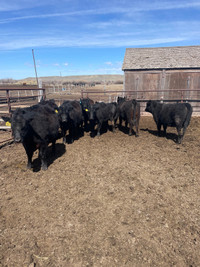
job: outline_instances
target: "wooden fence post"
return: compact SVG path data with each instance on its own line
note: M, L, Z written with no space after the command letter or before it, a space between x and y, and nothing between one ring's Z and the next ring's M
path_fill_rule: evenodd
M8 111L11 116L11 105L10 101L9 90L6 90L6 94L8 106Z

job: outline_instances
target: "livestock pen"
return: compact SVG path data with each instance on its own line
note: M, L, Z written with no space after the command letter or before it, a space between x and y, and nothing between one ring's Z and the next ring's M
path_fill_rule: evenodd
M162 136L158 138L156 126L151 116L142 116L140 124L140 134L138 138L128 136L124 129L112 133L111 131L104 133L98 138L90 136L87 132L72 144L63 144L60 138L56 144L56 156L52 155L50 146L48 150L48 162L49 166L47 171L40 171L36 152L33 159L33 170L26 170L26 154L21 144L12 144L1 149L0 166L0 186L1 190L0 199L1 206L0 227L0 265L5 266L39 266L43 267L50 266L156 266L200 266L200 211L199 207L200 199L199 191L200 183L199 177L200 169L199 151L200 145L200 121L198 117L193 117L187 131L182 145L178 145L173 141L177 133L171 129L166 138Z
M0 88L0 128L1 132L0 139L0 146L4 145L3 144L12 140L12 137L8 137L7 133L6 135L4 131L4 130L8 130L8 132L11 128L9 123L3 123L5 119L6 118L10 118L13 111L17 108L29 107L29 106L37 103L41 98L45 99L46 95L45 92L45 88L40 88L36 86L24 85L19 86L15 85L1 85Z
M51 147L48 148L48 170L44 172L40 168L37 152L33 156L33 170L26 170L26 154L21 144L11 144L1 149L0 166L0 186L1 190L0 199L1 206L0 211L0 266L57 266L61 267L72 266L200 266L200 211L199 207L200 199L199 191L200 183L199 179L200 165L199 157L200 139L200 118L193 116L181 146L174 142L176 135L176 130L172 129L166 136L157 137L157 129L152 117L143 115L140 122L140 134L138 138L128 136L125 126L113 133L109 130L98 137L92 137L88 131L72 144L63 144L61 138L57 140L55 156L51 152ZM88 96L95 100L112 101L119 95L125 96L124 91L111 93L105 92L93 94L83 90L83 94L75 94L74 99ZM62 101L69 96L57 94L57 101ZM180 96L170 100L187 101ZM128 92L130 97L136 98L133 92ZM12 101L10 110L16 103ZM48 97L53 98L49 93Z
M25 85L21 86L0 86L0 116L11 116L11 111L19 107L26 107L34 104L38 102L41 98L41 97L49 99L50 98L54 98L58 105L62 104L66 100L79 100L80 98L89 97L95 101L114 102L116 101L118 96L122 96L128 99L134 98L141 103L141 114L146 116L150 115L144 111L146 103L149 99L153 100L157 100L163 102L188 102L192 104L193 110L193 116L199 116L200 112L200 89L172 89L158 90L154 89L150 90L133 90L125 91L120 89L116 90L106 90L103 86L100 91L99 89L95 90L92 87L88 90L84 90L80 88L75 93L66 91L59 91L55 92L48 88L39 88L36 86L32 86ZM7 138L7 137L4 138L6 132L1 132L0 144L4 144L6 140L11 141L12 139L11 137ZM0 125L1 129L10 129L10 126Z

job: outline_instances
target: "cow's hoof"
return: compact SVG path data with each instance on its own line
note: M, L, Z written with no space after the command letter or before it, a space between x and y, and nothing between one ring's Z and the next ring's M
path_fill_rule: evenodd
M48 169L47 165L42 165L41 168L42 170L46 171Z
M31 169L32 168L32 164L30 163L27 164L27 169Z

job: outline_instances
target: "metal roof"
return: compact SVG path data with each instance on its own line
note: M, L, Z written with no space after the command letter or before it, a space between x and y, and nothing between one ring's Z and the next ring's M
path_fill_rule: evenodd
M192 68L200 68L200 46L181 46L179 47L167 47L145 48L127 48L125 53L123 65L121 70L129 70L162 69L169 69Z

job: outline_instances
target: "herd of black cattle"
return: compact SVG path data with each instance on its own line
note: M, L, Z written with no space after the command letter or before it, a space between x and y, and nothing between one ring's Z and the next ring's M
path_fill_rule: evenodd
M137 100L127 100L119 96L117 102L110 103L96 102L88 98L84 98L79 101L64 101L60 107L57 106L54 100L44 100L37 104L27 108L19 108L14 111L12 115L11 124L13 137L15 142L22 142L28 158L27 168L31 168L33 154L36 149L39 149L39 157L41 160L41 169L46 171L48 166L47 161L47 148L49 143L52 143L52 148L55 153L55 144L57 139L63 137L63 142L66 143L66 132L69 132L68 137L70 142L72 143L81 130L88 130L95 134L95 125L97 125L97 136L99 136L103 125L108 123L110 120L112 127L112 131L115 131L117 120L119 120L119 130L122 125L123 120L125 123L125 127L129 126L129 135L132 135L134 125L136 129L135 134L136 138L139 134L140 104ZM182 140L188 125L189 125L192 113L192 106L188 103L163 104L158 101L148 100L145 111L152 114L158 129L159 136L161 132L161 126L163 126L164 134L166 133L167 126L176 127L178 134L177 142L180 144Z

